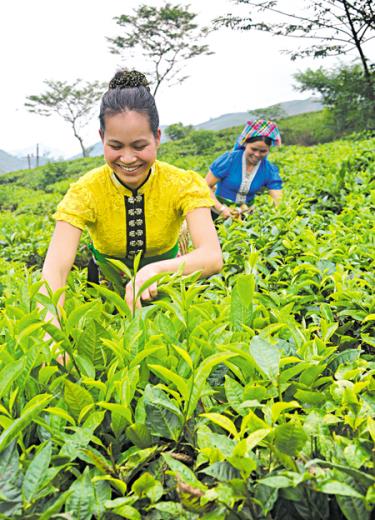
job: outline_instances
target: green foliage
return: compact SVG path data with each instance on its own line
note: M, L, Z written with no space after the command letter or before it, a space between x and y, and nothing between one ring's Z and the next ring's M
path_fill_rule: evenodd
M375 111L374 107L375 85L373 81L369 83L366 79L362 69L358 64L352 66L344 66L330 71L326 70L321 67L316 70L308 69L295 75L298 83L298 89L303 92L307 90L317 93L322 97L323 104L330 110L330 126L334 128L338 137L344 133L357 131L375 129Z
M239 16L227 15L216 20L218 24L244 30L257 30L279 36L303 39L308 38L309 46L294 48L289 53L294 61L298 57L311 56L315 58L330 56L344 55L355 49L361 57L364 68L368 67L365 55L365 46L372 38L375 27L373 5L367 0L359 0L352 2L345 0L305 0L301 2L302 6L298 9L293 5L281 0L234 0L234 1L248 6L248 16Z
M225 262L222 272L204 281L195 276L164 276L159 283L159 298L132 316L122 297L105 286L86 287L84 270L75 269L71 274L60 329L44 321L46 309L56 316L59 294L39 295L41 284L33 255L43 258L53 223L29 203L32 189L41 205L61 196L62 183L76 179L81 171L97 165L100 159L61 163L56 170L36 169L36 181L25 171L3 177L4 208L0 214L0 477L0 517L5 519L69 517L78 519L131 518L160 519L237 518L316 520L369 519L374 505L374 325L375 314L373 221L374 207L374 139L357 138L306 148L291 146L273 150L271 159L280 166L285 183L285 201L276 209L260 194L254 213L244 221L227 220L218 226ZM204 156L189 155L196 145L189 137L163 145L161 153L172 156L182 149L181 161L204 172L210 161L232 145L238 130L209 133ZM58 353L69 353L70 361L61 366L55 360ZM17 208L11 214L12 193L17 195ZM50 170L49 183L42 176ZM28 203L28 213L20 211Z
M152 82L154 86L153 95L155 96L159 87L164 81L169 82L173 81L182 82L188 77L184 75L182 63L197 56L211 54L208 45L201 43L208 33L208 28L199 28L195 22L196 14L189 11L189 6L173 5L168 2L163 6L159 8L143 4L136 8L131 15L124 14L114 18L120 27L125 29L124 36L118 36L114 38L107 38L111 45L110 49L113 54L120 54L125 51L128 59L128 49L139 48L144 56L152 65Z
M45 92L39 95L34 95L28 96L25 106L30 112L46 117L56 114L70 125L75 136L79 142L81 147L83 156L87 156L87 151L83 144L81 135L81 130L88 122L92 116L93 110L97 108L97 104L101 97L105 89L105 84L97 81L82 83L82 79L78 79L70 84L65 81L59 81L47 80L44 82L48 88Z
M166 135L173 141L181 139L187 136L193 129L192 125L185 126L180 122L168 126L165 130Z
M309 146L334 141L338 138L335 122L331 112L327 109L314 112L307 114L302 114L282 119L278 123L282 137L283 144L288 145L296 145Z
M175 141L164 143L160 146L159 158L183 168L197 170L205 175L211 162L220 154L233 148L236 139L242 130L243 126L239 126L216 131L203 130L193 131ZM313 112L280 119L278 123L284 145L300 145L307 146L334 141L338 138L336 127L332 114L327 110ZM350 138L357 139L356 134L352 134L352 129L348 128ZM362 139L367 137L363 135Z
M253 109L248 110L250 113L257 118L260 118L275 121L285 118L287 114L280 104L276 104L265 108Z

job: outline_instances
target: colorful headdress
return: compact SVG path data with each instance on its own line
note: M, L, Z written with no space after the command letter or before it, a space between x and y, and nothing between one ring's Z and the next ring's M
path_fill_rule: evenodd
M253 137L268 137L272 142L273 146L281 146L281 138L280 133L278 127L274 122L261 119L253 121L248 121L241 133L236 142L235 149L243 148L247 140Z

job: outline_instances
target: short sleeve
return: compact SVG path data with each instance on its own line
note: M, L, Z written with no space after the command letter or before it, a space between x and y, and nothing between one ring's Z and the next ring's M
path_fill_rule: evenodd
M269 168L269 169L267 177L267 181L266 185L269 190L281 190L282 188L282 180L280 176L279 169L276 165L270 163L268 164Z
M210 170L216 178L222 179L228 175L230 171L233 161L233 155L231 152L227 152L217 158L210 166Z
M198 173L191 171L186 171L186 180L180 188L177 197L177 208L180 213L182 213L183 217L186 217L186 214L194 209L205 207L209 208L214 205L208 185L205 180Z
M95 222L95 210L92 201L92 196L87 187L78 182L72 184L62 201L58 204L57 209L53 216L54 219L58 221L64 221L79 229L84 230L86 226Z

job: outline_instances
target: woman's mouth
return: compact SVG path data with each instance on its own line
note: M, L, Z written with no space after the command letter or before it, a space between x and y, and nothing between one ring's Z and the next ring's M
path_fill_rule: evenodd
M141 167L141 165L130 166L126 166L121 164L116 164L117 167L122 171L126 173L132 173Z

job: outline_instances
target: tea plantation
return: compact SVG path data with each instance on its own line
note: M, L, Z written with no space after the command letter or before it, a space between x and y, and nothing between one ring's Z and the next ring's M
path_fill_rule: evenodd
M102 157L55 164L0 176L0 519L139 519L369 520L375 501L374 447L375 433L374 361L375 279L374 273L375 139L353 138L307 148L291 146L272 152L271 160L279 165L286 186L283 204L275 210L265 193L257 198L256 211L243 222L228 220L218 228L226 265L221 273L203 281L196 276L165 276L160 285L161 297L132 316L121 297L104 286L86 287L87 236L82 240L76 267L69 278L65 310L57 311L58 294L40 295L40 270L53 227L52 212L71 182L87 170L102 163ZM195 132L183 140L162 145L159 158L204 174L213 158L230 148L238 129L214 133ZM59 317L61 328L45 322L38 303ZM57 348L70 354L71 363L62 366L55 362ZM55 340L51 353L47 332Z

